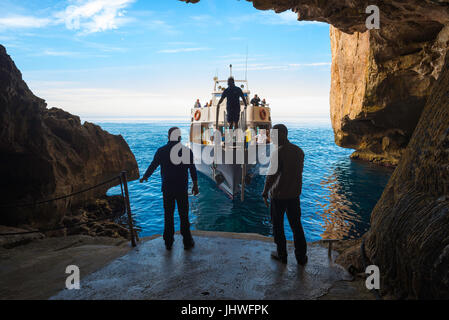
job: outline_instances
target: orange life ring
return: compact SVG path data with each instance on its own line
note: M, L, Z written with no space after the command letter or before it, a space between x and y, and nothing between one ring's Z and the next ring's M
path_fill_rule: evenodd
M261 119L264 120L266 119L267 115L267 113L265 109L260 109L259 114Z
M201 116L201 111L199 110L197 110L194 115L194 119L197 121L200 120Z

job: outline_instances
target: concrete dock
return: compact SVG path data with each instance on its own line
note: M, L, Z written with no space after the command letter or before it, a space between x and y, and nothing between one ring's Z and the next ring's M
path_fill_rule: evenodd
M271 238L257 235L193 231L196 246L190 251L184 251L181 236L177 234L172 251L166 251L162 237L140 242L137 248L132 249L122 256L114 260L104 267L81 279L81 290L70 290L64 289L50 299L224 299L318 299L329 293L335 286L353 279L342 267L333 263L336 253L329 259L327 249L317 244L309 244L308 249L309 263L304 267L297 266L293 251L293 245L289 243L289 260L286 266L270 258L270 253L275 247ZM353 287L344 289L343 298L362 298Z

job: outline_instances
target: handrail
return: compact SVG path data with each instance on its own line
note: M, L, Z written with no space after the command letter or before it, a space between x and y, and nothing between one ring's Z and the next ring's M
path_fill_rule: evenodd
M109 183L117 179L120 179L120 176L117 176L113 178L83 190L79 191L66 195L54 198L26 204L12 204L0 205L0 208L21 208L25 207L36 206L47 203L72 197L92 190L99 187Z
M12 204L0 205L0 208L14 208L35 207L47 203L69 198L92 190L113 182L119 178L122 196L124 200L124 207L128 216L128 223L130 231L132 247L136 247L136 241L139 241L137 233L135 231L133 224L127 182L126 171L124 171L119 175L90 187L70 194L36 202L23 204ZM1 233L0 236L9 236L47 232L68 229L87 224L110 219L115 218L123 214L124 212L119 213L115 212L114 214L93 220L48 229L44 229L29 231L6 233Z

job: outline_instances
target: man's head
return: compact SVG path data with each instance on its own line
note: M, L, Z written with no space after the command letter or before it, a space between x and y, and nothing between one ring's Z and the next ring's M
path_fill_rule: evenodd
M169 129L168 134L169 141L178 142L182 141L181 140L181 132L179 128L177 127L173 127Z
M228 86L233 86L235 85L235 81L233 77L229 77L227 82L228 84Z
M278 144L280 145L285 144L288 140L288 130L286 126L282 124L275 124L272 129L277 131L278 140Z
M258 96L259 95L255 94L255 98L258 98Z

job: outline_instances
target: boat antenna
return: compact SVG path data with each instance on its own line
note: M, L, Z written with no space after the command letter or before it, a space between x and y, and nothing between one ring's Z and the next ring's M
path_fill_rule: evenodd
M245 71L245 81L247 81L247 77L248 63L248 46L247 44L246 52L246 56Z
M230 77L232 77L232 64L230 64Z

